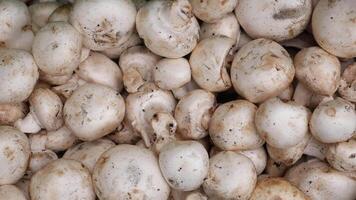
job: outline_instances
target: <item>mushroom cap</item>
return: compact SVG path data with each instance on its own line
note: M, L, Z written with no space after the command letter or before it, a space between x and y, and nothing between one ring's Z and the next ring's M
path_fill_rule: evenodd
M112 59L116 59L119 58L122 53L131 47L139 45L143 43L137 32L134 32L129 38L128 40L118 47L106 49L100 52L102 53L108 57Z
M210 37L200 41L192 53L189 60L192 72L192 76L195 82L202 88L208 91L215 92L219 92L227 90L231 87L231 81L229 75L225 66L225 59L229 52L235 41L229 38L222 36L215 37Z
M356 139L350 139L349 141L332 144L329 145L327 150L326 155L327 160L332 167L340 171L343 171L356 172Z
M281 41L291 39L300 34L307 26L310 20L312 9L312 5L311 0L282 0L284 1L267 0L262 3L258 0L239 0L235 10L237 18L240 24L247 33L247 34L253 38L265 38L277 41Z
M83 42L86 47L93 50L103 50L110 48L118 47L128 40L133 31L135 26L136 9L132 1L126 0L76 0L73 5L73 8L70 17L70 23L83 35Z
M251 195L255 186L257 178L256 171L254 166L251 160L241 154L229 151L223 151L210 158L209 164L209 168L208 177L204 180L203 187L205 191L209 198L222 199L236 199L247 200Z
M122 200L131 198L134 199L143 199L143 198L155 200L164 200L168 199L170 189L163 177L160 170L157 159L152 151L138 146L122 144L114 147L102 154L95 166L93 174L93 180L95 187L96 194L98 195L99 199L114 200Z
M24 194L20 189L13 185L1 185L0 188L0 199L3 200L27 200L26 196Z
M264 171L266 167L267 161L267 154L265 149L262 145L261 147L254 149L250 150L234 151L241 154L245 156L250 159L253 163L255 167L257 175L261 174Z
M288 53L282 46L272 40L264 39L257 39L248 43L241 48L235 56L231 68L231 81L236 91L251 102L255 103L264 101L269 98L276 96L282 91L288 87L292 81L295 73L293 62Z
M40 74L39 79L42 81L52 85L62 85L66 83L71 79L73 74L72 73L68 74L60 75L53 75L47 74L41 71L39 71Z
M174 141L165 145L160 151L159 158L159 163L161 171L165 179L172 189L183 191L191 191L199 188L203 182L208 173L209 165L209 156L206 150L203 145L196 141L190 140L192 141Z
M283 103L280 99L276 98L271 98L260 105L255 115L255 122L257 130L261 137L266 140L267 144L273 147L278 148L288 148L296 145L302 141L305 136L308 132L308 122L310 117L310 113L308 109L303 106L300 106L293 103Z
M27 136L23 133L12 127L8 126L0 126L0 164L1 168L0 173L0 185L13 184L17 182L25 173L28 163L30 155L30 145Z
M190 0L190 2L193 8L193 12L196 17L205 22L210 23L216 22L218 20L222 18L233 11L237 4L238 0L228 0L224 1L210 0Z
M71 96L67 100L64 106L63 112L64 114L65 123L70 130L80 139L86 141L92 141L110 133L120 124L124 117L125 111L125 103L120 93L106 86L95 84L84 84L84 85L75 90Z
M26 178L23 178L21 179L15 184L17 188L21 190L24 195L25 195L26 199L23 200L29 200L30 198L29 194L29 190L30 180ZM9 200L8 198L7 200Z
M314 111L309 122L310 130L313 136L318 140L324 143L333 143L345 141L352 137L355 132L356 128L356 115L355 106L351 103L341 98L337 98L334 100L328 101L320 104Z
M41 151L32 151L31 153L31 157L30 157L28 169L31 172L27 172L27 174L33 174L45 166L49 163L53 161L58 159L58 157L56 153L50 150L43 150Z
M294 59L294 63L296 71L296 76L300 82L301 82L309 89L314 93L322 95L332 95L337 89L339 85L341 69L340 63L338 59L334 56L328 53L322 49L318 47L310 47L300 50L296 55Z
M315 8L313 12L312 21L312 28L314 37L318 44L324 49L330 53L336 56L344 58L349 58L356 57L356 27L355 22L356 12L354 12L356 8L356 2L353 0L343 0L341 1L319 1Z
M18 103L23 101L29 97L36 83L39 76L38 69L33 58L31 54L23 50L12 49L0 48L0 78L1 82L0 87L0 103Z
M51 2L47 1L49 2L37 2L32 4L28 7L31 15L32 26L32 30L35 32L37 32L40 28L44 26L48 23L48 19L53 12L54 11L59 7L62 5L58 2L53 1Z
M50 149L54 151L62 151L66 150L75 144L76 141L77 143L77 137L73 134L71 130L69 130L66 126L62 126L62 127L54 131L47 131L45 148L48 149Z
M40 70L47 74L54 75L60 75L71 74L77 67L80 62L81 51L82 45L82 38L79 32L77 32L75 28L66 22L50 22L42 28L37 32L33 42L32 51L35 60Z
M149 1L139 10L136 19L136 28L141 38L143 38L145 45L153 52L158 55L169 58L180 58L190 53L196 45L199 37L199 26L198 22L192 13L192 9L190 3L186 0L174 1L159 0L155 1Z
M236 100L221 105L215 110L210 121L209 128L209 134L211 139L216 146L224 150L240 150L255 149L263 145L264 141L257 132L255 125L255 114L257 107L253 104L245 100Z
M72 5L70 4L65 4L56 8L51 14L48 19L48 22L53 22L58 21L69 22L69 18L71 10L72 10Z
M92 173L94 169L94 167L97 161L103 153L112 147L115 146L115 143L109 140L105 139L99 139L94 141L88 142L83 142L74 146L67 150L63 156L63 158L68 159L76 160L80 162L89 169L90 173Z
M3 125L13 125L13 123L22 118L25 117L25 114L27 110L27 107L25 103L9 103L5 104L0 104L0 124Z
M83 166L80 162L72 160L58 159L48 164L32 176L30 186L30 193L31 199L36 200L43 200L47 199L58 200L62 199L73 200L77 199L88 200L95 200L95 194L93 188L91 176L88 169Z
M338 91L341 97L349 101L356 103L356 62L353 62L355 63L349 65L344 71L342 75L342 80L341 78L340 85Z

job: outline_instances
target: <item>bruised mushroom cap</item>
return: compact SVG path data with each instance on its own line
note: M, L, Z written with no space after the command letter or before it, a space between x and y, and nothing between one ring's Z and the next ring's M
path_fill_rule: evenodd
M251 160L241 154L229 151L223 151L214 156L210 158L209 164L209 168L208 177L204 180L203 187L205 191L209 198L216 199L249 199L252 193L256 183L257 177L255 168Z
M145 199L164 200L168 199L170 189L163 177L159 168L158 161L153 152L144 148L132 145L119 145L110 149L102 154L95 166L93 174L93 180L97 196L101 199L111 200L124 199Z
M312 11L312 7L311 0L286 0L282 1L268 0L262 3L258 0L239 0L235 10L237 18L241 25L248 35L254 38L266 38L277 41L281 41L294 38L306 28L310 19Z
M332 144L329 145L328 148L326 155L327 160L332 167L340 171L343 171L356 172L356 140L354 139L350 139L349 141Z
M356 63L352 63L354 64L349 65L344 71L342 75L342 80L341 78L340 85L338 91L341 97L349 101L356 103Z
M276 96L282 91L288 87L292 81L295 73L293 62L286 50L276 42L266 39L257 39L248 43L241 48L235 56L231 68L231 81L236 91L241 95L253 103L262 102L269 98Z
M205 22L210 23L215 22L233 11L237 4L238 0L227 0L223 1L219 0L190 0L190 2L193 8L193 12L196 17Z
M32 48L33 55L36 62L40 70L47 74L54 75L60 75L71 74L77 67L80 61L81 52L82 44L82 39L80 34L71 25L66 22L51 22L38 31L35 37Z
M83 142L67 150L63 156L63 158L67 159L76 160L80 162L89 169L90 173L92 173L94 169L94 167L97 161L103 153L115 145L116 144L111 141L106 139L100 139L90 142Z
M49 22L53 22L58 21L68 22L69 20L70 13L72 9L72 5L70 4L64 4L55 9L51 14L48 19Z
M300 82L301 82L314 93L322 95L332 95L337 89L339 84L340 78L341 68L339 60L334 56L328 53L322 49L318 47L312 47L303 49L297 53L294 59L294 63L296 71L296 76Z
M189 62L191 66L192 72L192 76L195 82L202 88L208 91L215 92L219 92L227 90L231 87L231 81L229 75L225 66L225 59L229 52L235 41L229 38L221 36L207 38L199 42L195 49L193 51L190 57Z
M355 106L351 103L341 98L337 98L334 100L328 101L320 104L314 111L311 117L310 124L310 129L313 136L320 141L324 143L333 143L345 141L352 137L355 132L356 128L356 115Z
M356 12L354 12L356 8L356 3L354 0L332 1L319 1L313 12L312 23L312 28L314 37L318 44L324 49L330 53L336 56L345 58L349 58L356 57L356 27L355 22Z
M1 168L0 175L0 185L13 184L17 182L25 173L28 163L30 155L30 145L27 136L23 133L12 127L6 126L0 126L0 164Z
M31 199L38 200L53 199L51 200L70 199L95 200L95 194L93 188L91 177L88 169L83 166L80 162L72 160L58 159L48 164L32 176L30 186L30 193Z
M135 6L131 1L125 0L75 0L70 17L71 24L83 35L83 42L86 47L93 50L104 50L108 48L113 48L119 46L128 40L134 29L135 23L136 10Z
M56 153L50 150L43 150L41 151L35 151L31 152L31 156L29 162L28 170L30 171L25 174L33 174L42 168L49 163L53 161L58 159L58 157Z
M23 101L29 97L36 83L39 76L38 69L33 58L31 54L23 50L0 48L0 78L1 82L0 87L0 103L18 103Z
M301 200L309 200L309 197L308 197L301 191L296 187L286 180L282 178L265 178L258 181L255 189L251 196L250 200L272 200L283 199L288 200L286 199Z
M143 38L145 45L153 52L158 55L169 58L180 58L190 53L196 45L199 37L199 25L196 19L192 13L192 9L188 0L180 0L176 1L168 0L158 0L156 1L150 1L139 10L136 19L136 28L141 38Z
M175 141L168 144L163 147L160 152L159 157L159 163L161 171L165 179L172 189L183 191L191 191L196 189L200 187L208 173L209 165L209 156L203 145L196 141L190 140L192 141Z
M210 121L209 129L209 133L210 137L215 145L220 148L224 150L239 150L254 149L259 147L263 145L264 141L259 135L255 127L255 114L257 107L253 104L247 101L243 100L236 100L220 105L214 112Z
M26 107L25 103L10 103L6 104L0 104L0 124L3 125L13 125L13 123L19 119L24 117L27 110L27 105Z
M27 200L27 199L23 192L15 186L13 185L1 185L0 188L0 198L3 200Z
M198 89L190 92L182 98L181 98L176 107L174 117L177 121L178 125L178 132L183 138L190 139L199 139L203 138L208 135L209 122L215 108L216 101L215 96L211 93L204 90Z
M65 122L68 128L80 139L86 141L92 141L110 133L120 124L124 117L125 111L125 103L119 92L117 92L109 87L97 84L85 84L77 89L67 100L63 110Z

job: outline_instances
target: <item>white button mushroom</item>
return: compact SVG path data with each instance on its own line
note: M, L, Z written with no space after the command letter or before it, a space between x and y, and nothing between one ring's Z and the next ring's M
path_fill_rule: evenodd
M1 185L0 188L0 200L27 200L27 199L23 192L15 186L13 185Z
M107 134L107 138L118 144L134 144L140 140L141 138L141 134L134 130L134 129L127 119L127 117L125 117L123 121L116 131L108 135Z
M27 106L23 103L10 103L6 104L0 104L0 125L11 125L19 119L25 117L25 114L27 110Z
M161 56L171 58L177 58L182 57L190 53L196 45L199 37L199 25L196 19L192 13L192 8L188 0L169 1L163 0L158 0L156 1L150 1L139 10L136 19L136 27L140 37L144 39L145 45L154 53Z
M181 87L176 89L173 89L172 92L175 98L179 100L184 97L187 93L194 90L199 89L199 87L193 79L191 79L190 82L189 82Z
M347 141L329 145L327 150L326 157L331 166L338 170L343 171L347 171L356 172L356 141L355 139L351 139Z
M112 200L140 199L155 200L167 200L171 189L165 181L158 166L158 161L153 152L144 148L131 145L119 145L110 149L104 153L102 155L95 166L93 174L93 180L95 187L95 191L99 199Z
M30 186L30 192L31 200L59 200L63 199L70 200L75 200L79 199L84 200L95 200L95 194L93 188L91 176L87 168L78 161L62 159L58 159L50 163L38 171L37 173L32 176Z
M286 171L288 168L289 167L282 163L280 163L275 161L269 157L268 157L265 171L268 176L273 177L279 177L283 176Z
M127 41L133 32L135 24L136 9L132 1L124 0L93 0L89 1L85 0L76 0L73 5L72 11L70 17L70 23L83 35L83 42L86 47L93 50L103 50L120 46Z
M64 106L63 110L65 122L67 126L73 133L76 136L80 139L86 141L91 141L106 135L115 130L124 118L125 110L125 103L119 92L117 92L109 87L97 84L85 84L77 89L67 100Z
M303 154L306 155L316 158L317 158L320 160L324 160L325 158L326 153L328 148L328 145L324 143L322 143L313 137L311 137L307 145L304 150Z
M338 91L341 97L349 101L356 103L356 63L355 63L348 65L348 66L344 71L341 78L340 85Z
M39 79L44 82L45 82L51 85L61 85L66 83L71 79L73 74L72 73L61 75L53 75L47 74L41 71L40 70L40 75Z
M49 16L53 13L54 10L58 8L61 4L57 2L36 2L29 6L29 10L31 15L32 27L33 32L35 32L36 33L39 29L47 24Z
M58 157L56 153L50 150L44 150L40 151L35 151L31 152L31 156L29 161L28 170L26 173L27 176L35 174L35 173L49 163L53 161L58 159Z
M322 102L324 102L329 101L334 99L333 96L327 96L321 95L314 93L300 82L298 82L293 95L293 98L292 98L294 102L300 105L305 106L309 108L314 109Z
M254 38L265 38L277 41L281 41L293 38L302 32L307 26L311 17L312 9L311 0L266 0L262 2L258 0L239 0L235 10L236 15L238 20L248 35Z
M128 40L118 47L106 49L100 52L112 59L116 59L119 58L122 53L128 49L134 46L140 45L143 43L137 32L135 31L129 38Z
M55 9L48 18L48 22L54 22L58 21L69 22L69 19L70 13L72 9L72 5L70 4L64 4Z
M62 127L54 131L47 131L46 138L46 145L45 143L46 148L57 152L58 151L62 151L66 150L75 144L76 141L77 143L77 137L73 134L71 130L69 130L66 126L62 126Z
M193 8L193 13L200 19L205 22L210 23L215 22L220 19L224 17L228 14L232 12L236 6L238 0L223 0L225 1L217 0L190 0L191 3Z
M295 73L293 62L288 53L284 48L274 41L265 39L257 39L248 43L241 48L235 56L231 68L231 81L236 91L245 98L254 103L261 102L271 97L277 96L282 91L288 87L292 81Z
M292 84L288 87L288 88L282 91L278 96L278 98L279 98L283 101L288 101L292 100L292 99L294 92L294 88Z
M24 200L29 200L30 198L29 194L29 190L30 180L25 178L24 178L20 180L15 184L18 189L20 189L25 196L27 198ZM8 200L10 199L5 199Z

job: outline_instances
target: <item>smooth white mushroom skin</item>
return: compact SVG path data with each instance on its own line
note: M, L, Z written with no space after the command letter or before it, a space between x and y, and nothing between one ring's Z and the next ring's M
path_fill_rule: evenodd
M250 150L236 151L236 152L241 154L245 156L250 159L253 163L255 167L257 175L261 174L265 169L266 168L267 160L267 153L264 147L262 145L261 147L254 149Z
M344 171L355 172L356 170L356 140L354 139L350 139L349 141L332 144L329 145L327 150L326 155L327 160L332 167L340 171Z
M31 200L45 200L49 199L58 200L62 199L73 200L79 199L86 200L95 200L95 194L93 188L91 176L88 169L78 161L62 159L59 159L50 163L41 169L35 174L32 176L30 186L30 192Z
M297 104L300 105L305 106L311 109L315 109L321 102L329 101L334 99L333 96L327 96L321 95L314 93L300 82L298 82L294 92L292 100Z
M165 181L160 171L157 158L155 156L150 150L132 145L119 145L112 148L102 154L95 166L93 174L93 182L95 187L95 191L99 199L113 200L138 199L146 198L148 200L167 200L171 189Z
M125 0L92 0L88 1L84 0L76 0L73 6L69 22L83 35L83 42L86 47L92 50L105 50L105 49L118 47L128 40L134 30L136 11L135 5L131 1Z
M93 141L112 132L120 124L124 117L125 111L125 103L119 92L117 92L109 87L97 84L85 84L77 89L67 100L63 109L64 117L66 126L80 139L86 141Z
M318 44L324 49L330 53L336 56L344 58L349 58L356 57L356 31L355 20L356 14L354 11L356 8L356 2L353 0L331 1L319 1L314 10L312 18L312 28L314 37Z
M0 188L0 200L27 200L27 199L23 192L15 186L13 185L1 185Z
M237 4L238 0L228 0L224 1L216 0L190 0L190 2L193 8L193 12L195 16L196 16L201 20L208 23L212 23L222 18L233 11Z
M231 68L231 80L236 92L251 102L256 103L262 102L269 98L276 96L282 91L288 87L292 81L295 73L293 62L287 51L277 43L271 40L263 39L257 39L248 43L241 48L235 56Z
M239 0L235 9L235 13L239 22L248 35L254 38L265 38L277 41L281 41L293 38L302 32L307 26L311 17L312 9L311 0L286 0L282 1L268 0L262 2L258 0Z
M198 142L194 141L176 141L166 144L161 150L159 156L159 163L161 171L164 177L167 182L173 189L183 191L191 191L196 189L200 187L208 173L209 165L209 158L208 154L203 145Z

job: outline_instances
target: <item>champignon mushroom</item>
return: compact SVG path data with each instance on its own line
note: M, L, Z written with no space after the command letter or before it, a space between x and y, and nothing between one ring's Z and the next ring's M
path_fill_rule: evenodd
M289 168L285 164L274 161L273 159L269 157L267 160L266 167L265 171L268 176L273 177L279 177L283 176L286 171Z
M115 132L108 135L107 134L107 138L118 144L134 144L138 142L141 138L140 134L136 131L134 129L127 119L127 117L124 117L124 119L120 126L119 126Z
M316 94L311 91L303 84L299 82L298 82L294 92L292 100L296 103L300 105L305 106L309 108L313 109L318 106L321 102L324 102L329 101L334 99L333 96L327 96Z
M223 1L209 0L190 0L193 10L194 15L198 17L201 20L208 23L212 23L224 17L233 11L237 4L238 0L227 0Z
M53 11L57 9L61 4L58 2L54 2L36 2L29 6L29 11L31 15L31 18L32 24L31 24L33 32L35 32L35 33L40 29L47 24L49 16L53 13Z
M0 188L0 199L3 200L27 200L27 199L23 192L15 186L13 185L1 185Z
M75 144L76 141L77 143L77 137L73 134L71 130L69 130L66 126L62 126L62 127L54 131L47 131L46 136L46 141L45 145L46 149L49 149L57 152L66 150Z
M288 88L282 91L278 96L278 98L282 100L283 101L288 101L292 100L292 99L294 92L294 88L292 84L288 87Z
M65 4L56 8L51 14L48 18L48 22L54 22L58 21L69 22L69 19L70 13L72 9L72 5L70 4Z
M53 161L58 159L58 157L56 153L50 150L43 150L39 151L32 151L31 154L28 167L28 172L27 170L26 175L32 175L49 163Z
M327 149L326 156L327 160L332 167L340 171L344 171L355 172L356 170L356 140L354 139L350 139L349 141L332 144L329 145Z
M311 137L307 145L304 150L303 154L309 156L316 158L317 158L320 160L324 160L325 158L326 153L328 146L328 145L317 140L313 137Z
M27 110L27 106L23 103L8 103L6 104L0 104L0 125L13 125L13 123L22 118L25 117L25 114Z
M172 92L175 98L179 100L184 97L187 93L194 90L199 89L199 87L193 79L191 79L188 83L179 88L173 89Z
M40 74L39 79L42 81L52 85L62 85L66 83L71 79L73 74L72 73L61 75L53 75L47 74L41 71L40 70Z
M134 32L129 38L128 40L121 45L119 47L106 49L100 52L102 53L108 57L112 59L116 59L120 57L120 56L123 52L131 47L136 46L142 44L142 41L137 32Z
M347 67L344 71L341 78L340 85L338 89L338 93L339 93L341 97L351 102L352 102L356 103L356 63L354 63L347 66Z

